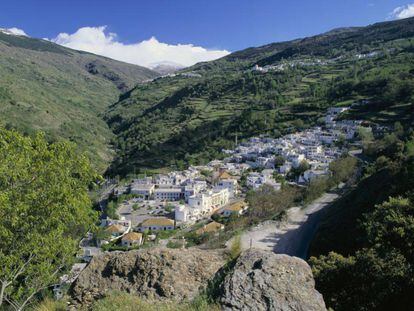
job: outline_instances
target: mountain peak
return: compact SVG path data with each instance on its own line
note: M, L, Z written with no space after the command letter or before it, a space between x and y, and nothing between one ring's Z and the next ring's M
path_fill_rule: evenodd
M23 36L29 37L28 36L22 29L21 29L14 27L10 28L0 28L0 32L1 32L8 35Z

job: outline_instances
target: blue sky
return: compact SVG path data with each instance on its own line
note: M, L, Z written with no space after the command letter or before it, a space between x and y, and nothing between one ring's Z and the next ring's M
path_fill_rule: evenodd
M360 26L389 19L390 14L395 8L414 3L414 1L384 0L292 0L288 1L274 0L167 0L127 0L123 1L107 0L72 0L68 1L48 0L15 0L11 1L2 1L0 12L0 27L16 27L22 29L30 36L44 38L54 38L60 33L74 34L80 27L94 27L106 25L105 33L117 33L116 41L125 44L132 44L155 37L160 42L172 45L179 44L191 44L211 49L233 51L252 46L257 46L272 42L280 41L317 34L337 27L348 26Z

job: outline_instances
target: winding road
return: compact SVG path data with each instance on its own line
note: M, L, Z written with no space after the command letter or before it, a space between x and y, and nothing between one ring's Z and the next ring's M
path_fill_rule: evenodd
M281 254L286 254L306 259L309 246L320 222L324 208L338 198L338 194L329 192L324 195L310 204L303 208L297 207L290 208L287 212L287 220L283 222L272 221L263 223L245 232L241 236L242 249L255 248L269 250Z

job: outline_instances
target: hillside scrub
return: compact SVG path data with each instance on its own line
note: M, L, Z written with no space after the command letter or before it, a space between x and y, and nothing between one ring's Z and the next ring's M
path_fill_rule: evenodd
M414 204L409 198L391 198L382 204L377 205L373 213L364 215L362 226L365 230L369 246L358 251L352 256L345 257L334 252L318 258L312 257L310 261L317 284L317 288L322 292L328 305L337 310L412 310L414 306L410 295L414 290L414 273L412 266L414 255L410 246L414 243L413 229L414 225Z
M312 244L310 261L316 281L316 287L324 296L327 305L337 310L412 310L414 306L409 294L414 292L414 273L412 269L414 258L412 253L414 220L414 160L411 153L411 147L413 139L412 132L408 130L398 138L389 138L391 134L387 134L376 142L369 151L373 159L366 169L365 178L349 193L335 203L328 212L320 227Z

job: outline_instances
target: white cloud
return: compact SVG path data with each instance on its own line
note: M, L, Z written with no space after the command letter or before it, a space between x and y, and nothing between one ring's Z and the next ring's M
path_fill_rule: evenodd
M185 66L189 66L201 61L207 61L219 58L229 54L227 50L212 50L190 44L180 44L174 45L160 42L154 37L144 41L131 44L126 44L119 42L115 33L106 33L106 26L98 27L85 27L78 29L74 34L61 33L55 38L50 40L56 43L74 49L86 51L118 60L138 65L150 67L157 63L164 62L171 62L180 64Z
M397 7L396 10L395 8L391 14L391 17L397 19L403 19L407 18L412 17L414 16L414 3L412 4L406 4L408 5Z
M5 28L0 28L0 31L4 32L4 33L16 35L21 36L28 36L25 32L24 30L14 27L10 28L3 29Z

